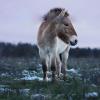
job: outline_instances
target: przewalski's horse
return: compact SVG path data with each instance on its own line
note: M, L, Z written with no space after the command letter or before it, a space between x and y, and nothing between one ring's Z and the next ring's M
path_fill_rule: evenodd
M69 52L70 48L70 44L71 45L73 46L77 44L77 35L71 22L68 16L69 16L68 12L66 11L64 10L66 9L60 8L53 8L55 9L51 9L44 17L42 24L40 26L37 39L39 51L40 58L42 62L42 67L44 75L43 78L45 80L47 80L47 74L48 68L52 67L51 68L52 74L52 80L53 80L57 79L55 77L56 74L59 77L61 73L61 65L62 67L63 72L64 78L65 78L67 62ZM61 57L62 59L61 61L59 56L61 53Z

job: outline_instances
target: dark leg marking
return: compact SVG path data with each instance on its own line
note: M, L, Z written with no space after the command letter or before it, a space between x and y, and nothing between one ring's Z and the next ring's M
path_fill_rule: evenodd
M51 63L51 67L52 75L52 81L53 81L57 80L55 79L56 69L56 59L53 59Z
M43 76L44 81L47 77L47 67L45 59L43 62L42 60L42 64Z

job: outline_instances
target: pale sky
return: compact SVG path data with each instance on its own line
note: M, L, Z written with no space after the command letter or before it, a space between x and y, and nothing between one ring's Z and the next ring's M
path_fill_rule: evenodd
M92 47L90 48L96 47L100 48L100 0L0 0L0 41L15 43L21 42L28 43L32 43L32 44L36 43L37 32L40 24L42 21L42 16L46 13L47 13L49 9L57 7L67 8L65 9L68 10L69 13L73 24L78 35L79 42L77 46L82 47Z

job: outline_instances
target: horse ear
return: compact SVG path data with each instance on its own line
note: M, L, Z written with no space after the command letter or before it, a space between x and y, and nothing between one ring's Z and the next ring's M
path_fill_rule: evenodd
M64 10L66 9L62 9L61 13L57 16L65 16L66 11Z
M67 10L65 13L66 18L68 15L69 17L69 14Z
M61 12L54 20L56 23L61 23L61 22L65 15L65 10L64 8Z

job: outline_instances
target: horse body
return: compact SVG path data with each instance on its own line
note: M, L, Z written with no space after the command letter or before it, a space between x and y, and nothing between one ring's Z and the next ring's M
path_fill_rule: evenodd
M65 72L66 65L67 63L68 55L70 47L70 42L72 42L72 46L74 44L73 41L75 42L77 34L76 33L73 27L72 26L71 22L70 24L68 17L67 19L68 14L64 10L60 8L55 8L57 9L52 9L46 16L44 22L43 21L39 29L37 41L38 41L38 45L40 57L42 64L43 71L44 75L44 80L47 80L47 72L50 67L51 67L52 73L52 80L55 80L55 75L57 74L59 78L61 71L61 66L62 66L64 77L66 73ZM60 59L59 54L61 54L62 52L62 62ZM66 25L69 24L69 26ZM66 17L65 15L66 13ZM48 17L48 21L47 19Z

